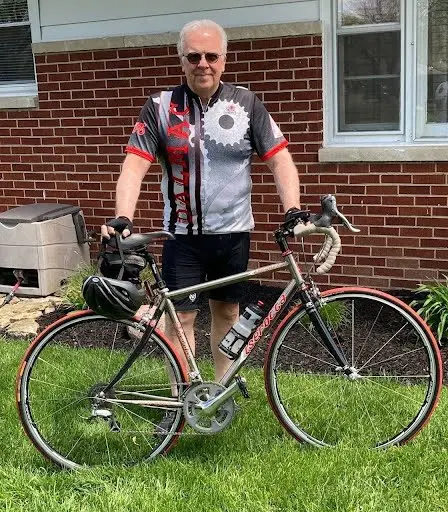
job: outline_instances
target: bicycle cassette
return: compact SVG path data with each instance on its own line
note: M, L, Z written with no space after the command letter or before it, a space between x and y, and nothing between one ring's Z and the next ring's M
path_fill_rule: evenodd
M183 398L184 403L183 408L184 415L187 422L195 431L204 434L214 434L220 432L226 428L232 420L235 413L235 403L233 398L230 398L220 405L218 409L210 415L201 409L197 404L203 404L214 398L227 388L217 383L211 382L204 382L193 385L188 389Z

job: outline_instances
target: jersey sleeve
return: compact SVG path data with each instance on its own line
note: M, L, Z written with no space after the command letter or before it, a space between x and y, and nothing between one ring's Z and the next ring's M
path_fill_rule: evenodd
M156 109L156 104L151 96L141 110L137 121L134 127L125 150L128 153L132 153L142 157L151 162L156 161L159 142L158 127Z
M252 139L255 150L263 162L266 161L288 145L288 142L284 136L280 129L257 96L255 96L251 121L251 127Z

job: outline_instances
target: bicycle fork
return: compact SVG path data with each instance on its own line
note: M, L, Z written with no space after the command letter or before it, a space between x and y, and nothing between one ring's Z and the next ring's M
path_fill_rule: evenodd
M351 380L355 380L361 377L355 367L352 367L342 351L336 343L326 324L323 320L315 304L307 290L301 290L299 294L305 309L309 316L312 324L320 336L324 344L339 366L337 369L342 370L345 375Z

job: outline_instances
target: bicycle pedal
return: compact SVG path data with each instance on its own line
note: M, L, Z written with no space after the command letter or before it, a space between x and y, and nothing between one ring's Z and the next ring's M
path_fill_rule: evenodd
M243 397L247 399L250 398L248 390L246 384L246 380L243 378L239 376L236 376L235 379Z

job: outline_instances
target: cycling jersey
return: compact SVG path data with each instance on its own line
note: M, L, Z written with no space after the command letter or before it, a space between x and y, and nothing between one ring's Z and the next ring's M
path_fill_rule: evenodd
M204 109L198 96L185 84L177 87L171 91L164 91L151 95L141 111L130 138L126 151L140 156L152 162L159 160L163 172L161 186L164 202L164 229L177 234L212 234L250 231L254 226L250 197L252 185L250 174L252 154L255 150L262 160L267 160L287 145L287 141L261 102L254 94L245 88L221 82L219 87Z

